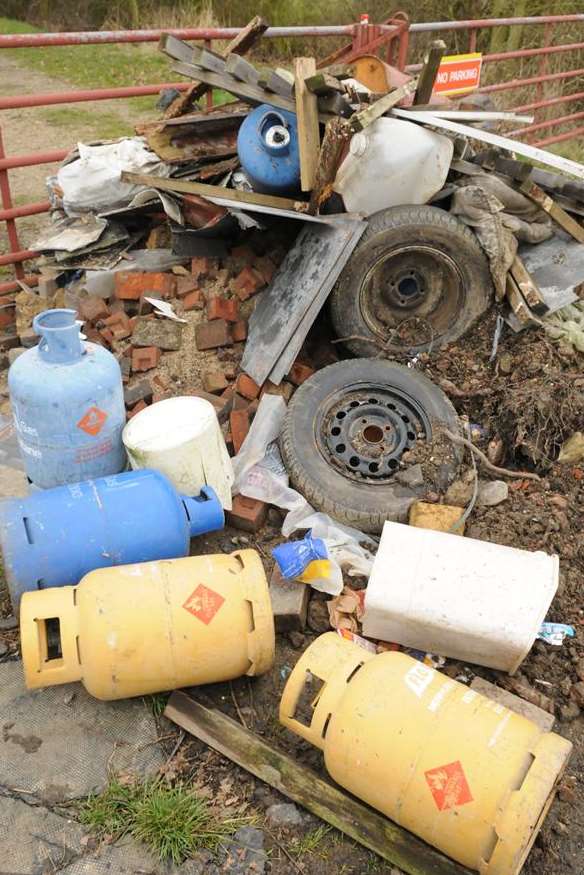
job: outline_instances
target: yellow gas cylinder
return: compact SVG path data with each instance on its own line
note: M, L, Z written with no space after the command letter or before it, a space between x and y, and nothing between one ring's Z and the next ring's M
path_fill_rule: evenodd
M21 644L26 686L36 688L80 680L97 699L112 700L263 673L273 665L275 645L274 622L263 563L255 550L245 550L226 555L208 555L99 569L86 574L78 585L25 593L21 602Z
M400 652L371 653L331 632L319 637L305 652L290 675L281 700L280 720L285 726L323 750L327 771L338 784L465 866L484 875L515 875L520 871L554 796L555 787L571 753L572 744L554 733L542 732L535 724Z

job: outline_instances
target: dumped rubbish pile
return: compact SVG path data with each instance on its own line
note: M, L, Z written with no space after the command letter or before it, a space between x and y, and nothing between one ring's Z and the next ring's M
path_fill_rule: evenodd
M20 284L14 328L6 321L2 341L10 366L2 415L1 463L25 471L30 494L0 504L2 553L11 607L19 621L24 683L33 689L80 680L92 696L105 701L254 678L246 720L231 687L237 723L225 715L220 694L173 692L164 714L196 738L406 872L511 875L553 870L537 837L555 792L576 798L568 761L584 701L581 596L584 380L579 365L584 346L583 263L584 166L497 133L531 118L477 107L472 97L440 99L431 91L445 44L433 44L419 77L409 77L372 56L354 60L297 58L291 70L257 68L244 55L260 39L266 23L255 18L222 54L164 35L159 46L176 72L194 82L186 92L161 95L162 119L139 126L136 136L111 143L79 144L49 181L53 220L37 241L39 289ZM234 99L205 111L195 103L214 87ZM323 751L332 786L306 743ZM290 734L286 742L269 729L276 715ZM8 654L17 655L18 634L9 631Z

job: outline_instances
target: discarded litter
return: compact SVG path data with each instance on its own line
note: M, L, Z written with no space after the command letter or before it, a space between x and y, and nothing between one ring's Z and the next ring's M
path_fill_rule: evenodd
M366 593L363 634L370 638L377 638L514 673L530 650L557 589L559 577L559 557L447 534L386 521Z
M534 824L542 825L548 799L567 763L573 745L556 734L543 732L535 724L400 652L374 655L330 632L317 639L300 658L287 682L280 704L280 721L286 728L323 751L327 770L335 782L473 871L483 867L485 847L489 842L489 869L516 875L535 838ZM518 790L515 775L519 772L525 777ZM301 706L308 698L313 703L308 713ZM460 830L461 815L472 829ZM355 769L355 751L359 751L359 767ZM522 802L517 816L516 800Z
M555 646L561 646L566 638L574 638L576 633L573 626L559 623L554 623L544 622L541 626L537 636L538 639Z
M259 555L253 549L226 555L194 557L100 569L88 573L76 587L63 587L24 593L21 603L22 654L26 685L32 689L80 680L92 696L106 701L200 684L228 680L246 674L253 677L270 669L274 658L274 627L265 575Z
M85 574L96 569L158 559L169 559L188 555L191 537L224 527L224 514L220 501L209 486L204 486L199 496L180 495L162 473L152 470L141 470L34 492L25 498L8 500L0 504L0 537L6 577L14 609L17 614L22 593L44 588L77 584Z

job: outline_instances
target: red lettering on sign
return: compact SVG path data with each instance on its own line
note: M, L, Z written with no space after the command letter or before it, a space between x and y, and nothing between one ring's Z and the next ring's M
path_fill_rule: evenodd
M86 433L92 436L98 435L102 428L107 418L107 414L102 410L95 406L89 408L82 418L77 422L77 427Z
M224 597L200 583L183 604L183 608L196 617L207 626L211 622L225 601Z
M474 800L460 761L454 762L425 772L425 777L437 807L441 811L466 804Z

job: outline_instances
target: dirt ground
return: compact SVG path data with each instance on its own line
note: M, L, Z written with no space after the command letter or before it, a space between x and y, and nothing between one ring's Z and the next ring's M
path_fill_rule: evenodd
M529 688L550 698L557 718L556 731L574 742L574 752L558 794L523 871L527 875L580 875L584 870L584 705L577 683L584 681L584 603L581 584L584 567L584 467L555 463L559 446L584 422L584 375L581 359L560 353L538 329L515 335L505 328L495 362L490 361L496 313L492 310L468 336L448 349L419 357L416 366L442 387L460 413L475 427L479 445L486 451L490 447L502 466L539 473L541 480L510 479L509 499L495 507L475 507L467 523L466 536L560 555L561 582L548 619L574 625L577 635L558 649L537 641L520 670L520 678ZM326 597L313 592L309 612L309 627L305 632L278 636L276 664L266 676L196 689L197 700L220 709L323 776L322 754L282 728L277 719L279 699L291 669L304 649L329 626ZM306 817L302 826L286 829L268 828L266 840L274 875L302 872L322 875L390 873L392 868L334 830L322 835L317 818ZM283 800L278 794L196 740L186 737L167 768L170 775L187 778L226 817L242 814L261 818L270 803ZM192 543L194 553L228 552L246 546L258 547L269 577L272 564L270 548L281 540L279 511L271 509L266 527L255 537L230 528ZM3 113L1 121L8 153L64 147L63 134L19 111ZM240 349L217 356L213 353L164 356L164 369L177 392L200 386L200 372L219 360L237 359ZM57 90L67 85L18 68L0 57L0 77L8 91ZM319 366L335 360L342 351L330 343L326 313L313 328L304 355ZM500 673L448 660L443 670L453 677L463 674L470 684L475 673L503 686L507 677ZM31 168L13 185L17 199L29 194L44 180L45 168ZM160 734L168 754L174 749L179 731L161 717ZM18 656L17 630L0 633L8 648L7 658ZM100 111L123 112L118 105L93 104L96 121ZM97 134L96 128L76 130L70 142ZM197 314L191 314L185 340L189 349ZM9 615L8 600L3 598L0 614ZM37 220L30 222L23 237L37 229Z

